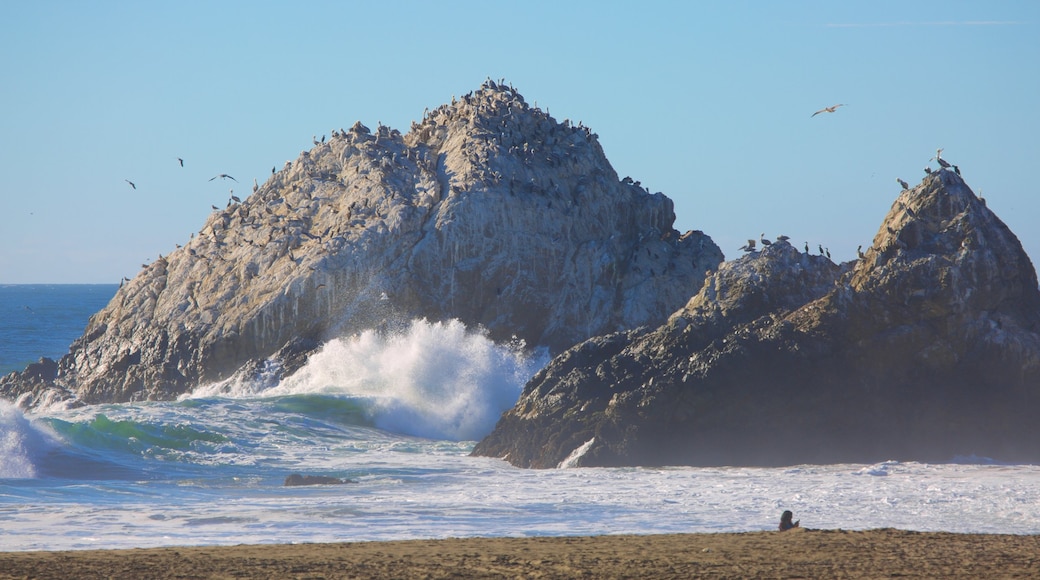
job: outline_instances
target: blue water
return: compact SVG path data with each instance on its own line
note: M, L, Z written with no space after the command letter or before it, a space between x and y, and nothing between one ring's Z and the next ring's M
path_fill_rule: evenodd
M28 415L7 402L0 402L0 550L38 550L458 537L769 530L786 508L807 527L857 529L876 528L1029 534L1040 533L1040 466L996 464L981 457L937 465L890 462L871 465L796 466L778 469L741 468L581 469L521 470L496 459L468 457L473 445L517 399L524 382L547 362L544 356L494 344L457 322L438 324L416 321L404 333L390 337L369 334L332 341L295 376L274 387L239 383L202 385L181 401L49 409ZM14 368L43 356L60 357L114 290L114 286L0 286L0 366ZM342 486L284 487L284 478L293 473L333 476L353 481Z
M91 315L104 307L117 291L119 285L0 285L0 375L23 370L27 364L37 362L42 356L57 360L68 352L70 343L82 334Z

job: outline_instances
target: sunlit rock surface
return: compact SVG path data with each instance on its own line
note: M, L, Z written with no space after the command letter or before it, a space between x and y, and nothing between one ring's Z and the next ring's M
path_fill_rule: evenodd
M528 383L518 404L503 416L493 433L478 445L474 454L496 456L525 467L644 465L779 465L890 460L948 461L960 456L988 457L1011 462L1040 462L1040 297L1034 268L1017 239L953 171L941 170L899 196L861 259L839 266L780 242L721 265L695 297L659 328L594 338L563 353Z
M488 81L477 91L427 113L406 135L382 125L370 130L360 123L315 141L315 147L277 170L247 198L214 211L199 233L177 250L150 263L100 311L56 367L3 378L0 394L30 407L47 399L73 397L84 403L172 398L204 383L264 370L290 374L322 341L372 328L391 328L416 316L436 320L456 318L473 327L483 326L495 341L520 340L558 352L591 336L661 322L692 295L724 256L710 238L700 232L676 232L672 201L614 173L594 133L529 106L513 88Z

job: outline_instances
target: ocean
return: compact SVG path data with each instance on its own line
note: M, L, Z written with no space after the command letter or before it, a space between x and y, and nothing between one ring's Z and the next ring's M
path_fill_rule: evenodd
M758 531L775 529L781 512L790 508L805 527L1029 534L1040 533L1040 466L1004 464L984 458L950 458L950 463L930 464L891 461L874 464L800 465L781 468L598 468L518 469L498 459L468 457L471 448L515 402L526 380L548 362L546 356L496 344L459 323L414 321L406 331L391 337L368 334L330 341L299 374L273 387L244 384L203 385L179 401L104 405L26 413L0 400L0 551L358 541L485 536L555 536L595 534ZM0 285L0 369L5 373L46 356L57 359L117 290L114 285ZM285 478L294 473L350 479L343 485L286 487Z

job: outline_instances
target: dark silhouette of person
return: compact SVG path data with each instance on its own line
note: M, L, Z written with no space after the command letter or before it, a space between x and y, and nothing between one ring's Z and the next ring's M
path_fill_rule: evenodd
M779 526L779 531L785 531L799 526L800 520L792 522L793 514L790 510L785 510L782 515Z

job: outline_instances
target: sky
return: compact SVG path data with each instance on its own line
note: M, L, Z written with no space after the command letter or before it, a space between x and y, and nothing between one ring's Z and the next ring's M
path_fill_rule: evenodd
M580 121L595 131L614 170L675 201L675 229L707 232L731 260L748 238L789 236L795 245L826 246L836 261L855 258L857 245L868 246L900 190L896 178L917 184L938 147L988 205L1016 234L1035 263L1040 257L1040 183L1031 173L1040 161L1040 3L1027 1L682 2L540 1L235 2L231 1L126 2L37 0L0 2L0 269L0 283L119 283L202 228L212 205L225 205L232 187L243 198L253 184L312 146L312 138L360 122L372 127L380 122L405 132L429 110L478 88L486 78L503 79L558 120ZM811 118L813 111L839 103L846 106ZM209 180L222 172L239 181Z

